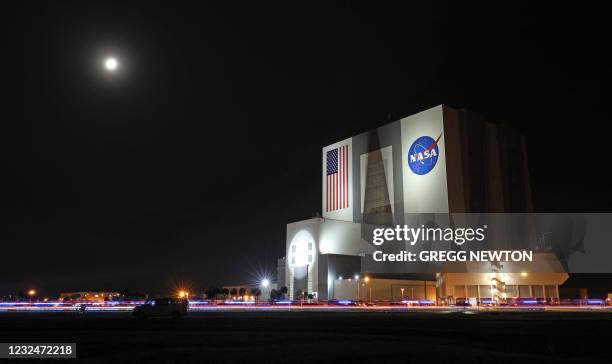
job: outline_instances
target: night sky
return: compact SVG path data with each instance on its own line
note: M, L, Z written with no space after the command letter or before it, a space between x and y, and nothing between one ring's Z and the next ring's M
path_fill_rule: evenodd
M131 3L48 1L9 11L20 23L11 33L23 47L14 54L22 57L22 112L15 122L3 161L8 175L3 182L2 251L0 255L0 295L34 287L45 294L74 290L118 290L127 288L155 293L169 290L182 282L200 291L212 285L245 283L275 269L276 259L284 255L286 223L312 217L321 207L321 147L442 103L479 112L491 121L510 124L526 135L537 211L594 212L611 210L608 134L610 69L608 20L601 9L560 8L557 4L532 6L466 7L465 3L415 7L386 2L376 5L294 3L266 7L255 1L249 7L147 2ZM120 73L106 75L100 64L110 51L120 60Z

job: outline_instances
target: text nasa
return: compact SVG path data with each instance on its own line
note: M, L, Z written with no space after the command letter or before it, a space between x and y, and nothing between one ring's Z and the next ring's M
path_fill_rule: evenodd
M422 151L424 152L418 152L410 155L410 163L422 162L424 160L438 156L436 150L432 148L433 149L427 150Z

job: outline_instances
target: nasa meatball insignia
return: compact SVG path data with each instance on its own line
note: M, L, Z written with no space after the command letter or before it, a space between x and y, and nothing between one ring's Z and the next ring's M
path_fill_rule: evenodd
M422 136L416 139L408 150L408 164L410 169L417 175L424 175L430 172L435 166L437 162L439 154L439 150L438 143L442 135L441 133L436 140L429 136Z

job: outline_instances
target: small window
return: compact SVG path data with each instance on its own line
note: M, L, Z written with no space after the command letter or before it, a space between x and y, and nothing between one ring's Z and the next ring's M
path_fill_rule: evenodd
M292 247L292 252L295 253L296 251L296 245L292 245L291 249Z
M295 257L292 257L292 264L295 264Z
M308 257L308 262L311 263L312 263L312 254L309 254Z
M312 251L313 245L312 241L311 243L310 241L308 244L308 250L311 251Z

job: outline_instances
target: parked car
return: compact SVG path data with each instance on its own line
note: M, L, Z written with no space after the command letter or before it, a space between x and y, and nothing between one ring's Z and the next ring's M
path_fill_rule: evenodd
M143 305L136 306L133 311L133 315L138 318L143 319L151 317L171 317L177 319L187 315L187 311L189 304L188 299L170 298L156 298L147 300Z

